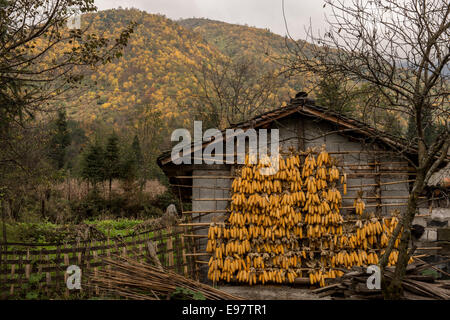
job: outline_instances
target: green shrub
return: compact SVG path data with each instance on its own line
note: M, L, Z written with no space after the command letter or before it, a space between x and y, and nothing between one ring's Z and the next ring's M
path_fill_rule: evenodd
M20 223L8 224L7 227L7 234L8 242L42 243L64 242L72 238L70 228L65 226L60 226L47 221L36 223L33 222L31 223L24 222Z
M105 199L102 198L96 189L90 191L86 197L79 201L71 201L71 209L77 218L74 222L78 222L83 219L89 218L93 218L98 217L101 213L105 211L107 205Z
M153 201L153 205L159 208L164 212L169 205L172 204L176 205L178 213L180 209L179 204L179 199L177 199L173 193L169 191L165 191L165 192L157 196L155 200Z
M107 220L86 220L85 223L94 226L106 236L112 236L110 237L119 236L125 236L133 234L133 228L137 225L143 222L142 220L120 219L116 220L109 219Z

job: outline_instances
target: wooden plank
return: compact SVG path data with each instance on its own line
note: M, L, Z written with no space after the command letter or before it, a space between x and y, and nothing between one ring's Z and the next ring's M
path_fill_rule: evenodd
M31 271L31 267L30 263L26 263L25 268L25 277L28 281L30 278ZM27 249L27 253L26 260L30 261L30 256L29 249Z
M16 265L12 263L11 268L10 274L11 280L15 280L15 269ZM11 284L10 291L10 295L14 295L14 284Z
M51 274L48 270L46 273L46 286L47 294L49 294L49 289L48 289L51 284ZM50 257L47 253L46 257L47 261L47 265L49 265L50 261Z
M168 266L171 267L174 265L174 261L173 248L173 243L172 236L169 236L167 239L166 243L166 247L168 251L170 250L172 251L168 253ZM172 232L173 231L171 226L169 226L167 227L167 231L170 235Z
M65 286L64 295L67 299L68 298L70 294L68 289L67 284L68 275L66 271L68 267L70 264L70 260L68 252L63 254L64 261L64 265L66 269L64 272L63 277L64 275L64 282ZM66 249L66 244L64 244L63 249Z
M42 273L42 264L38 264L37 271L40 276ZM40 281L38 287L41 291L42 287L42 283ZM43 257L41 253L40 252L39 259L39 260L43 259Z
M92 252L94 257L94 262L98 263L99 262L98 259L97 251L94 251ZM98 268L96 265L93 269L94 275L94 277L97 277L98 275ZM99 288L97 284L94 289L95 289L95 292L98 297L99 294Z
M19 277L18 278L18 285L19 291L22 287L23 279L24 270L23 265L23 257L21 253L19 256L18 269L21 272L17 273Z
M182 272L180 265L181 265L181 256L179 255L180 251L179 236L177 235L178 236L174 236L173 240L174 254L173 252L174 263L175 269L174 269L177 273L181 274ZM176 229L177 227L175 226L174 228Z
M57 252L56 255L56 259L59 260L61 259L61 249L60 245L57 245L57 250L56 248ZM60 288L60 283L61 282L57 281L56 282L57 285L56 286L58 292Z
M185 266L183 272L184 270L184 276L187 277L188 275L188 269L186 255L186 246L184 234L182 234L181 237L182 254L182 258L183 264L187 265ZM184 231L187 232L187 227L183 227Z
M160 230L157 232L159 240L158 243L158 249L160 249L156 251L160 251L160 255L159 253L160 258L159 258L163 266L166 267L168 266L166 259L166 255L165 252L167 248L163 237L163 232L164 231Z

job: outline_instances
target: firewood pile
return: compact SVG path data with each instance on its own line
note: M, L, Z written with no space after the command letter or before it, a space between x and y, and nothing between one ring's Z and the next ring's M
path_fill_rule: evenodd
M402 283L403 287L403 295L405 300L446 300L450 299L450 280L437 280L431 275L422 275L421 271L432 268L447 275L444 271L433 267L433 265L421 261L408 266L406 275ZM362 300L383 299L383 295L381 290L373 289L368 289L367 284L367 280L370 274L366 273L366 269L361 267L353 267L351 271L339 278L335 279L334 283L324 287L312 290L312 293L316 294L320 297L328 296L335 300L348 299ZM392 279L394 272L394 267L388 267L385 271L385 276L387 280Z
M153 265L146 263L139 262L128 257L120 256L113 256L110 258L102 258L107 266L104 270L88 271L89 285L101 292L103 297L121 298L137 300L158 300L181 299L193 299L200 297L200 299L217 300L240 300L241 298L221 291L209 286L185 277L179 274L163 268L160 264Z

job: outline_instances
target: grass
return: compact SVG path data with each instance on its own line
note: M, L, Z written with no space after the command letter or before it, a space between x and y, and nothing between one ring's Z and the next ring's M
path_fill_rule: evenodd
M48 222L15 222L13 223L6 223L6 228L7 242L38 243L44 243L65 242L69 239L76 237L75 231L75 225L59 225ZM106 236L114 237L117 236L127 236L133 234L133 228L137 225L143 222L143 220L126 219L113 220L87 220L83 223L94 226ZM0 228L0 239L3 240L3 228Z
M86 224L94 226L106 236L114 237L117 236L127 236L133 234L133 228L137 225L143 222L143 220L138 220L126 219L122 219L114 220L110 219L106 220L88 220L84 221Z

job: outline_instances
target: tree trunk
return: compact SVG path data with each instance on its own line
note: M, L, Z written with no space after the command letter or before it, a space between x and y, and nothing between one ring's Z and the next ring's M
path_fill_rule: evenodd
M43 219L45 220L46 217L45 212L45 199L41 199L41 214Z
M383 285L383 292L385 299L394 300L402 299L403 293L402 282L406 273L406 269L409 259L408 248L411 237L411 226L417 210L417 201L419 196L423 190L425 175L423 172L418 172L415 180L414 185L408 200L407 210L404 214L400 222L402 228L402 232L398 249L399 250L399 254L393 278L389 284L383 279L382 283ZM386 251L388 256L391 253Z
M112 184L112 178L109 178L109 200L111 206L111 198Z

